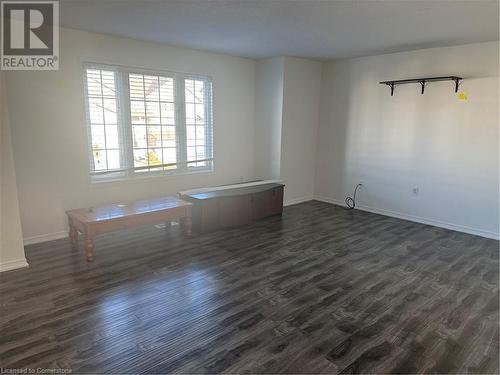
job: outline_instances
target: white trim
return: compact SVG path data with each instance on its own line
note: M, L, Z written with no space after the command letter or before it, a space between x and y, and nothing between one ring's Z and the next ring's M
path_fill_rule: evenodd
M315 195L313 199L321 202L328 203L344 207L346 207L346 205L343 201L332 198L325 197L323 196L319 196Z
M461 225L446 222L403 213L364 205L356 205L356 209L363 211L374 213L401 219L419 223L443 228L492 239L499 240L500 238L500 234L493 232ZM315 196L314 199L320 201L346 207L345 202L334 198L329 198L322 196Z
M25 246L45 242L64 238L68 238L68 231L60 231L51 233L32 236L23 238L23 245ZM185 194L200 193L206 191L221 190L236 187L252 186L261 184L274 183L281 183L281 180L268 180L266 181L261 181L248 183L228 185L210 188L203 188L184 191L179 192L179 194ZM314 199L311 197L306 198L296 199L286 202L285 205L290 205L308 201ZM200 171L198 172L189 172L192 173L203 173Z
M397 218L410 221L434 226L457 231L487 238L498 240L500 239L500 235L497 233L469 227L411 215L400 213L393 211L361 205L357 205L356 208L360 210ZM24 246L39 243L68 237L68 231L63 231L23 238ZM285 207L313 200L315 200L340 206L345 207L345 202L337 199L320 196L316 196L312 197L304 197L287 200L283 203ZM248 183L253 185L264 182L260 182L256 183ZM0 271L3 270L2 264L0 264ZM265 181L265 183L275 182L273 181Z
M215 168L215 163L213 155L214 130L213 117L213 80L211 76L154 70L117 65L101 64L93 62L82 62L82 80L84 96L84 105L86 116L89 168L90 172L90 184L103 182L140 179L144 177L155 176L168 177L186 174L193 171L214 172ZM166 163L159 165L136 168L133 161L134 148L132 142L133 125L131 121L131 113L130 102L137 100L146 103L146 97L142 100L130 98L130 74L143 75L152 75L159 77L173 78L174 88L174 98L176 137L176 145L177 157L175 163ZM90 115L90 98L88 89L88 70L98 70L102 81L102 72L107 71L113 73L115 85L114 89L116 93L114 97L109 97L116 100L118 136L118 149L120 156L120 169L108 169L108 163L104 170L95 170L92 140L92 126L102 124L93 124ZM186 80L198 80L204 82L205 131L205 146L195 146L205 148L205 157L199 158L195 154L196 160L188 160L187 156L186 119L185 112L186 98L184 89ZM162 167L168 165L174 165L178 167L174 170L151 171L150 168ZM103 117L104 135L104 150L107 159L108 145L106 141L106 125L105 117ZM94 97L102 102L102 110L105 110L101 83L101 94ZM194 166L193 163L205 162L206 166ZM146 145L144 149L148 151L153 148ZM155 148L165 149L163 144ZM155 102L161 103L158 98Z
M314 198L311 196L306 196L308 197L293 198L295 199L286 200L283 205L284 207L298 204L313 200Z
M28 237L23 238L23 242L24 246L29 245L35 244L48 241L65 238L69 236L67 231L59 231L61 232L57 232L39 235Z
M27 259L22 259L16 260L0 263L0 272L3 272L17 269L21 268L25 268L29 267L29 265L26 260Z

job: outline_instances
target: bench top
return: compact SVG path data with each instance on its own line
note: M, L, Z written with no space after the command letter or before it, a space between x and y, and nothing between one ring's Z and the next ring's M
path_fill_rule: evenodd
M246 186L238 187L234 185L224 188L218 187L211 191L206 188L206 191L190 193L191 192L181 192L180 196L187 199L198 200L202 200L225 197L244 195L253 194L265 191L284 186L283 184L279 183L266 183L262 184L257 184Z
M138 201L126 204L113 204L95 207L75 209L66 211L67 215L84 223L90 223L106 221L127 217L145 215L160 211L164 211L176 208L191 206L192 204L174 196L163 197Z

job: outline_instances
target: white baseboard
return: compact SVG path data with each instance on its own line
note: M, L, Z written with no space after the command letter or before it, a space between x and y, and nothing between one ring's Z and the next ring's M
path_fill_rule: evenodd
M31 245L44 242L60 239L68 237L68 231L62 231L40 235L32 236L23 238L23 246ZM283 205L285 206L289 206L301 203L312 200L314 197L302 197L285 201Z
M470 234L492 239L499 240L500 238L500 234L493 232L461 225L441 221L412 215L363 205L356 205L356 209L363 211L374 213L397 218L410 221L434 226ZM322 196L315 196L314 199L320 201L345 207L346 205L344 201L333 198L330 198Z
M18 259L20 260L9 261L0 263L0 272L2 272L23 268L29 267L29 265L26 260L27 259Z
M303 197L287 200L283 203L283 206L289 206L305 202L310 201L314 199L312 196L307 196L309 197Z
M500 239L499 233L492 232L479 229L421 217L402 213L363 205L357 205L356 209L360 210L397 218L410 221L434 226L457 231L488 238L498 240ZM58 232L24 238L23 240L24 246L68 237L68 231L62 231ZM342 200L321 196L316 196L312 197L308 196L284 201L284 206L289 206L309 201L314 199L320 201L346 207L345 202ZM0 271L4 270L1 263L0 265Z
M341 206L346 207L346 206L345 202L334 198L330 198L322 196L314 196L314 200L320 201L323 202Z
M61 232L56 232L47 234L28 237L23 238L23 242L24 246L54 240L63 238L68 237L68 232L66 231L59 231Z

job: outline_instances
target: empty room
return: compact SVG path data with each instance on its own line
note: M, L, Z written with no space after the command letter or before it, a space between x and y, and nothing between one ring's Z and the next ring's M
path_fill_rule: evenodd
M499 182L499 0L1 0L0 101L0 374L499 374L499 289L500 189Z

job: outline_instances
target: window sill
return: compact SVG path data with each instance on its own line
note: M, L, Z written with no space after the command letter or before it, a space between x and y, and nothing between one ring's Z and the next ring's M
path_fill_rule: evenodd
M172 173L150 173L138 174L122 176L111 177L99 176L90 176L90 185L100 185L112 183L138 183L143 182L149 180L156 180L171 179L176 177L180 177L192 175L203 174L211 174L215 172L214 168L209 169L201 169L182 172Z

